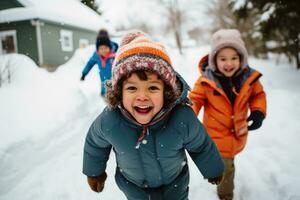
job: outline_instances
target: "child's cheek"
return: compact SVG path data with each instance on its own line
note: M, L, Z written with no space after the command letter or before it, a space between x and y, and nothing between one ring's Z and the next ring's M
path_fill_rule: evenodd
M154 100L155 102L154 103L155 105L159 110L163 107L164 103L164 98L163 94L161 94L157 96Z

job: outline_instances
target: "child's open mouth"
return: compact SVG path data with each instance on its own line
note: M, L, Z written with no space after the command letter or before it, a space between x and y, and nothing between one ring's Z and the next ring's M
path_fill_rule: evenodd
M233 71L233 68L228 68L230 69L225 69L226 72L230 72Z
M154 107L148 106L134 106L134 109L140 114L145 114L149 113L152 109Z

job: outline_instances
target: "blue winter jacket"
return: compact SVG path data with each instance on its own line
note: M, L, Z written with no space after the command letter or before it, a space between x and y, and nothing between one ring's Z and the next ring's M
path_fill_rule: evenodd
M111 51L114 53L116 53L118 49L119 46L118 45L116 42L111 41L111 47L112 47Z
M215 145L208 135L203 125L197 118L190 106L186 104L188 87L184 80L178 76L182 84L183 91L181 96L169 110L161 110L152 121L146 126L142 126L132 119L124 109L120 108L111 108L107 107L97 118L90 127L85 141L83 163L83 173L88 176L93 177L101 175L106 170L106 165L111 149L113 149L116 156L117 166L122 174L126 179L140 187L157 187L168 184L174 180L180 173L187 162L185 151L186 149L202 174L206 178L211 178L219 176L224 172L224 165L219 153ZM148 132L141 143L137 145L138 139L144 129Z
M101 61L100 55L95 51L85 66L82 72L82 75L85 76L88 74L95 64L99 65L98 66L99 74L101 81L101 94L104 94L106 90L105 87L105 81L111 79L111 74L112 66L113 60L114 62L115 54L113 53L111 53L103 59Z

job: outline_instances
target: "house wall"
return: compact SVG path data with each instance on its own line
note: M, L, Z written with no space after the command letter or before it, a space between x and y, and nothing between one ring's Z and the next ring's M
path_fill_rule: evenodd
M79 40L84 39L88 40L89 44L94 44L96 37L97 33L87 30L80 29L72 26L58 24L51 22L47 21L43 21L43 25L41 26L42 46L44 65L49 66L55 66L60 65L68 61L72 56L77 48L79 48ZM61 37L60 32L61 30L72 31L72 41L73 51L64 51L60 41Z
M38 62L38 56L37 47L36 32L35 27L32 26L30 21L18 21L20 22L16 22L4 23L0 24L0 31L12 30L16 30L17 40L17 49L18 49L17 53L24 54L28 56L33 59L37 64Z
M42 43L41 46L42 48L43 62L42 66L51 67L55 67L61 65L69 60L72 56L77 48L79 48L79 40L83 39L87 40L89 44L95 44L95 40L97 33L87 30L81 29L74 27L51 22L47 21L41 21L41 39ZM12 30L16 30L17 40L17 45L18 53L27 55L32 59L39 65L38 50L36 30L36 27L32 25L31 21L27 20L27 21L12 22L8 23L0 24L0 31ZM72 41L73 47L72 51L63 51L61 46L60 39L60 31L63 30L72 31Z

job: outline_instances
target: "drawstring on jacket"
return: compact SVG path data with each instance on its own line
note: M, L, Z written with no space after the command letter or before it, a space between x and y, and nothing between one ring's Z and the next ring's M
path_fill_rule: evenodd
M149 134L148 126L147 125L143 125L143 129L140 135L139 136L137 143L135 147L137 149L139 149L141 143L145 137L146 136L150 135Z

